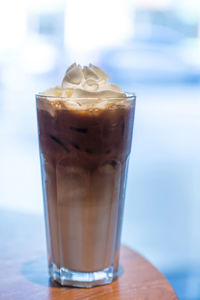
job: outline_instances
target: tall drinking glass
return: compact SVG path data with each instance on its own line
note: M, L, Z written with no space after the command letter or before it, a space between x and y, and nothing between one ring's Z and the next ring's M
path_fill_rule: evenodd
M90 287L110 283L117 277L118 269L121 232L127 173L128 162L131 146L135 106L135 96L127 94L125 98L106 98L101 100L97 98L83 99L79 98L70 100L69 98L41 95L36 95L39 139L43 193L47 243L49 268L50 277L63 285L82 287Z

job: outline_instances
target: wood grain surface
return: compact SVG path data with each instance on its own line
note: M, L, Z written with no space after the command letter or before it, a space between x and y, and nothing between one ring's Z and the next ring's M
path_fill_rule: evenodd
M0 300L82 300L80 299L89 300L147 300L173 300L177 299L175 293L170 285L163 275L145 259L134 251L124 246L121 247L121 255L120 259L121 271L120 277L111 284L90 289L66 288L50 282L48 278L45 245L45 238L43 219L40 217L24 215L2 210L0 213Z

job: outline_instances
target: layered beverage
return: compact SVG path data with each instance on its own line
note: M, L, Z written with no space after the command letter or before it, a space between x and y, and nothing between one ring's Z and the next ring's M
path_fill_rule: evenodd
M42 177L48 251L49 269L51 278L58 281L61 285L67 285L87 287L111 282L117 275L119 256L120 240L125 190L128 161L131 145L135 103L135 96L126 94L117 86L110 83L107 75L100 69L92 65L83 68L79 65L73 64L67 71L61 86L49 90L36 96Z

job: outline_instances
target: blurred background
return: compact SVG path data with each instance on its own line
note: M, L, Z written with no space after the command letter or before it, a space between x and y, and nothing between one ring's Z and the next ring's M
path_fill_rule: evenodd
M128 245L141 253L163 272L175 289L179 299L190 300L200 299L200 152L200 6L198 0L103 0L99 1L85 0L28 0L7 0L0 3L0 135L1 139L0 158L1 171L0 176L0 207L2 211L11 210L25 213L42 215L43 211L37 133L34 93L60 84L67 67L75 61L84 64L92 63L101 67L110 75L111 81L117 83L125 90L135 92L137 96L137 102L133 141L130 163L122 240Z

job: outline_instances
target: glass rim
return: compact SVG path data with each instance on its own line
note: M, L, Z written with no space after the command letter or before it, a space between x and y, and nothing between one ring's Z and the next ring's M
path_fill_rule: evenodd
M109 100L117 100L115 99L124 100L136 100L136 96L135 93L132 93L127 92L123 93L126 95L125 97L119 96L112 97L106 96L105 97L100 95L99 97L86 97L88 96L82 97L69 97L61 96L45 95L40 93L36 93L35 95L36 99L39 98L47 99L47 98L59 100L78 100L85 100L89 98L89 99L94 100L100 100L98 99L104 100L102 99Z

